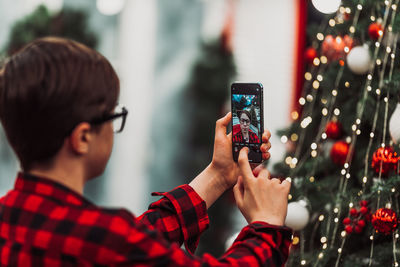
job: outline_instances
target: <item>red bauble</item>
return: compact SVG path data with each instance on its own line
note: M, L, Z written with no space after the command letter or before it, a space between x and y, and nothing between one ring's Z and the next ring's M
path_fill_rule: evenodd
M375 41L379 39L379 37L383 35L383 28L381 24L377 23L371 23L368 29L368 33L371 39Z
M330 153L331 158L333 162L339 165L343 165L346 161L347 156L350 147L349 144L343 141L337 141L332 147Z
M327 35L324 40L322 44L322 49L323 55L325 55L329 60L334 61L339 59L343 59L345 57L346 53L344 50L345 47L348 47L350 51L353 46L353 39L347 35L343 36L345 37L337 36L335 37L331 35Z
M364 206L360 208L360 213L364 215L367 213L368 213L368 208Z
M356 217L358 214L358 212L356 208L352 208L350 211L350 215L353 217Z
M357 226L361 227L359 228L363 228L367 225L366 224L364 220L360 220L357 222Z
M310 47L306 49L305 54L305 61L310 64L310 62L311 64L314 60L318 55L317 50L312 47Z
M353 227L349 225L345 227L345 230L347 234L351 234L353 231Z
M377 232L382 233L386 235L392 233L396 228L398 223L398 219L396 214L392 209L384 208L380 208L382 209L378 209L372 217L372 224L374 228Z
M356 233L358 234L362 232L363 228L357 225L357 226L354 227L355 234Z
M327 123L325 131L327 135L327 137L333 139L337 139L341 137L342 133L342 127L340 123L335 121L331 121Z
M374 153L372 159L371 167L374 169L375 173L379 174L382 165L382 175L387 176L391 171L395 171L397 168L398 157L397 154L392 147L379 147Z
M349 225L351 223L351 219L347 217L343 219L343 224L345 225Z
M364 200L361 200L360 202L360 206L365 207L369 206L368 205L368 201Z

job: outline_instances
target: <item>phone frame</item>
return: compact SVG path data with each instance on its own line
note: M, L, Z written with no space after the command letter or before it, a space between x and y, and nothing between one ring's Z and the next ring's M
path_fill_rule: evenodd
M240 149L246 146L250 148L250 151L248 155L249 161L251 163L259 163L263 162L262 155L260 148L262 144L262 135L264 131L264 110L263 89L263 85L260 83L250 83L236 82L231 85L231 105L232 117L231 121L232 127L232 152L234 161L237 161ZM255 143L241 143L233 142L233 125L234 127L233 120L234 116L233 111L233 106L234 104L232 100L233 98L233 94L252 95L259 95L260 115L259 143L253 144Z

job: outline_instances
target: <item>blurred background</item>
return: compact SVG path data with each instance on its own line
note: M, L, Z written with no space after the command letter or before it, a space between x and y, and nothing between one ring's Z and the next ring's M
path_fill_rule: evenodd
M114 150L109 164L103 176L91 182L86 188L85 195L97 204L111 207L126 207L137 215L141 214L154 199L149 196L151 191L167 191L180 184L187 183L197 175L211 161L215 121L230 109L229 90L232 81L261 82L264 86L265 127L273 133L270 165L281 160L286 149L275 132L289 125L298 81L299 63L299 52L302 48L299 28L304 18L304 1L286 0L279 1L265 0L41 0L0 0L0 52L3 59L37 37L54 35L72 38L98 50L111 61L121 80L121 93L120 100L129 110L126 127L123 133L116 136ZM208 252L218 256L223 252L227 240L244 226L245 222L237 210L231 193L227 192L210 210L211 227L201 240L198 253ZM19 166L1 130L0 135L0 196L12 188Z

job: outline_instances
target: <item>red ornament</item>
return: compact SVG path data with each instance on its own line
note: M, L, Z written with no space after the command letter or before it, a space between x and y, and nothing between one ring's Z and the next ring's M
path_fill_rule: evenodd
M335 37L331 35L327 35L324 40L322 44L322 51L325 56L330 60L333 61L344 58L346 54L345 50L344 52L345 47L348 47L350 51L353 46L353 39L347 35L343 37L339 36Z
M360 202L360 206L365 207L369 206L368 205L368 201L364 200L361 200Z
M345 230L347 234L351 234L353 231L353 227L349 225L345 227Z
M359 228L364 228L366 225L365 221L363 220L359 220L357 224L357 226L361 227Z
M330 153L331 158L333 162L339 165L343 165L346 161L347 155L349 152L349 144L343 141L337 141L332 147Z
M387 176L391 171L395 171L397 168L398 157L397 154L392 147L379 147L374 153L372 159L371 167L374 169L375 173L379 174L380 171L382 171L382 175Z
M392 209L384 208L380 208L382 209L378 209L372 217L372 224L375 230L378 232L386 235L392 233L396 228L398 223L398 219L396 214Z
M368 29L368 33L371 39L375 41L379 39L379 37L383 35L383 28L381 24L377 23L371 23Z
M305 54L305 61L310 64L313 63L314 59L318 56L318 54L315 48L311 47L310 47L306 49Z
M368 208L364 206L360 208L360 213L364 215L367 213L368 213Z
M349 225L351 223L351 219L348 217L347 217L343 219L343 224L345 225Z
M341 137L342 133L342 127L340 123L335 121L329 121L326 126L325 133L326 133L328 138L335 139L337 139Z
M350 211L350 215L353 217L356 217L358 214L358 212L356 208L352 208Z
M359 233L358 234L362 232L363 228L357 225L357 226L354 227L354 229L355 233Z

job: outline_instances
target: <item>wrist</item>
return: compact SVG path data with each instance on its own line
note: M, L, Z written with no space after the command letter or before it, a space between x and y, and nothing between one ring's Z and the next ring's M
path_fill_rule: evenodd
M233 186L228 182L227 171L226 171L219 167L213 162L211 162L207 168L212 174L213 172L212 178L213 176L213 181L212 181L217 188L219 188L220 191L224 192Z

